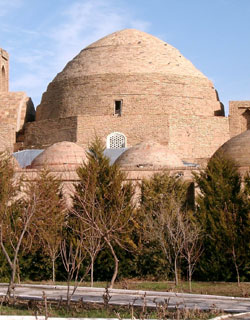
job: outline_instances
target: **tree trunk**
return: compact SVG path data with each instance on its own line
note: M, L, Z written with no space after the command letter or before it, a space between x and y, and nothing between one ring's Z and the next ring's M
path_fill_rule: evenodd
M240 280L239 269L238 267L236 255L234 245L232 249L233 259L237 275L237 281L239 287L240 285Z
M55 283L55 258L52 258L52 282Z
M174 262L175 274L175 284L177 287L179 283L178 280L178 270L177 263L177 259L176 257Z
M70 280L68 277L67 284L67 309L69 312L70 308L71 297L70 294Z
M16 262L13 262L11 269L12 269L11 272L11 276L7 291L6 296L7 301L9 301L12 296L14 295L15 282L16 266Z
M116 279L118 272L119 260L116 255L112 245L111 245L110 241L106 238L104 238L110 249L114 259L115 263L115 267L113 275L111 280L110 287L112 289L114 285L114 283Z
M191 284L192 276L191 264L192 263L188 262L188 271L189 285L189 291L192 292L192 282Z
M93 287L94 277L93 279L94 265L94 257L91 257L91 287Z

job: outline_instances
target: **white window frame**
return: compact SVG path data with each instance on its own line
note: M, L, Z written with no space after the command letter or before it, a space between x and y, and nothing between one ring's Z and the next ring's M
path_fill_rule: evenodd
M106 142L106 147L109 149L115 149L126 148L127 146L127 140L126 136L123 133L119 132L114 132L110 133L107 137ZM114 136L120 136L124 138L124 145L121 147L113 147L110 140L111 140L112 137L116 137Z

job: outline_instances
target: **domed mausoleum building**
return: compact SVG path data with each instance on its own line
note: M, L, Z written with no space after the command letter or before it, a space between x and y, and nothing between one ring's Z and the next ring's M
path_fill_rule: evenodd
M132 29L126 29L107 36L83 49L54 79L48 86L36 111L36 121L25 126L25 133L22 148L43 148L56 142L65 140L78 143L84 147L97 135L105 141L107 148L125 148L130 147L145 140L152 140L161 144L168 144L170 150L183 160L195 162L208 158L226 141L230 138L229 120L224 115L224 108L211 81L197 69L178 50L161 40L144 32Z
M121 154L117 162L132 176L144 176L157 171L165 170L191 176L191 171L200 164L206 164L207 160L223 145L224 150L229 144L231 152L237 159L247 157L249 149L249 134L244 132L250 129L250 101L232 101L229 105L230 112L229 117L225 117L223 105L211 81L175 48L161 40L144 32L132 29L126 29L106 36L85 48L72 60L64 68L47 87L40 104L35 111L31 100L23 92L9 93L9 55L5 50L0 49L0 140L0 150L20 151L15 156L23 168L28 166L35 176L43 165L47 166L55 172L61 172L68 162L68 170L73 173L69 179L65 176L64 180L78 179L73 172L79 163L79 159L85 161L86 157L84 151L95 137L99 135L106 145L106 153L113 161ZM241 147L234 148L235 141L240 141ZM234 136L242 134L240 140ZM228 144L222 145L231 138Z

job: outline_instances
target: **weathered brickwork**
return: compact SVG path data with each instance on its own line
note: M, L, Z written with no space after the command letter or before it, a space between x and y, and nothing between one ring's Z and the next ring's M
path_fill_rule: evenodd
M0 48L0 129L0 150L8 149L10 151L14 151L14 146L16 142L16 133L22 129L25 122L34 121L35 117L35 110L32 102L30 98L23 92L9 92L9 57L8 53L4 50Z
M47 120L36 122L26 123L25 127L24 148L28 147L29 148L44 148L54 143L62 141L70 141L75 142L77 141L76 137L77 133L77 117L70 117L70 118L51 120Z
M230 101L229 104L229 114L230 132L230 136L233 137L245 131L246 130L250 130L250 101Z
M0 92L8 92L9 88L9 57L8 53L4 50L0 48Z
M177 116L171 115L169 122L169 146L182 160L195 161L200 158L210 158L219 147L230 138L229 131L229 126L228 119L224 117L211 117L191 115L188 116L184 115Z
M0 152L3 151L7 150L10 152L12 152L16 137L16 129L15 125L9 124L4 124L0 122Z
M14 150L14 145L16 142L16 132L22 129L25 122L29 121L33 121L35 117L35 112L33 104L30 98L23 92L0 92L0 125L4 126L5 130L0 132L0 139L8 139L9 143L8 149ZM9 127L9 140L8 137L7 131ZM14 129L14 134L12 133Z
M94 139L95 135L99 136L103 138L104 143L106 143L106 139L109 134L113 132L120 132L124 134L127 138L127 147L130 147L137 143L141 142L145 140L160 141L164 144L168 144L169 137L168 130L169 132L168 123L168 115L128 115L120 117L108 116L85 116L77 117L77 142L83 146L87 146Z
M13 92L1 93L0 91L0 123L9 124L15 125L17 131L19 131L23 126L25 122L34 120L35 116L35 112L33 104L30 98L23 92Z
M122 100L122 115L141 114L168 114L173 113L205 115L214 116L216 112L221 112L221 105L217 98L216 92L209 81L202 78L156 74L107 74L105 75L85 76L81 78L73 78L61 81L53 81L49 86L47 92L45 92L40 106L38 106L36 120L63 118L71 116L86 115L112 115L114 112L114 100Z

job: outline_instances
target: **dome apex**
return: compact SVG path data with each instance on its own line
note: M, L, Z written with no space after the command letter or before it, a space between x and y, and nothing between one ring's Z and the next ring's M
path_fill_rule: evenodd
M85 75L109 73L148 73L155 72L165 74L172 74L199 77L206 78L199 70L194 67L192 63L183 56L177 49L156 37L144 32L133 29L125 29L113 33L91 44L81 51L65 68L58 76L58 80L66 76L75 76L79 74ZM74 73L70 73L74 70Z

